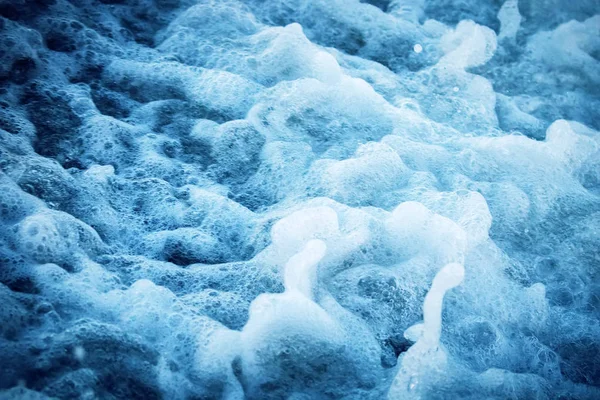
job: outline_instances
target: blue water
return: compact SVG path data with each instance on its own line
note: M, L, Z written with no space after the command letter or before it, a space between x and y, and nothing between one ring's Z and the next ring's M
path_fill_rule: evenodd
M420 400L439 399L600 399L600 5L598 0L113 0L0 0L0 399L359 399Z

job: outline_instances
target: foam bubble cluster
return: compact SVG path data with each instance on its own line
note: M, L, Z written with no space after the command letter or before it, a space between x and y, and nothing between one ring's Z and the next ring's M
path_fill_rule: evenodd
M0 399L474 399L599 399L600 395L600 13L597 1L363 0L0 0Z

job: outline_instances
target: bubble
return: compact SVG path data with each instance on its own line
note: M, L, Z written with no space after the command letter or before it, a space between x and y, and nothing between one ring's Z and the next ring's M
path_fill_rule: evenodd
M73 349L73 356L76 360L80 362L84 361L85 357L86 357L86 353L85 349L81 346L75 346Z

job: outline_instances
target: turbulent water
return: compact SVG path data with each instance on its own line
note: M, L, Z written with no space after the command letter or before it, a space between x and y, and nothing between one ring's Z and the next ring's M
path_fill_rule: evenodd
M95 0L0 0L0 399L368 399L408 400L451 399L600 399L600 4L599 0Z

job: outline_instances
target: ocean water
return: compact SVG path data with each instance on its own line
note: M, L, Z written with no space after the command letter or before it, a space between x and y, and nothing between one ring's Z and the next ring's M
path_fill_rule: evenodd
M600 1L589 0L0 0L0 399L190 399L259 400L600 399Z

